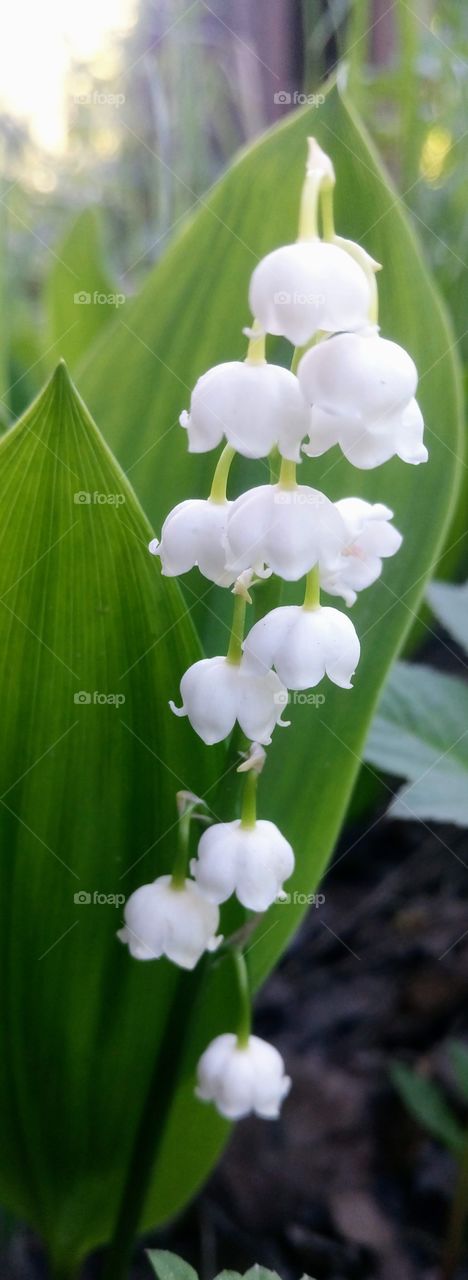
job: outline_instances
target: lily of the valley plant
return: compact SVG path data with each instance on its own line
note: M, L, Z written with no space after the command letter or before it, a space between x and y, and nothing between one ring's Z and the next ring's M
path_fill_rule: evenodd
M251 1034L248 977L242 948L219 935L220 906L233 894L248 911L263 912L280 899L294 866L294 853L286 837L266 816L256 817L256 783L276 726L288 727L283 715L290 691L312 688L325 678L350 691L360 655L360 642L352 621L342 609L321 602L321 591L350 605L380 576L384 559L397 553L402 540L388 507L345 495L336 504L320 491L296 480L303 455L314 458L337 444L354 467L371 470L396 455L405 463L417 464L427 459L421 414L415 398L418 373L408 352L379 335L376 274L379 268L362 247L335 234L333 216L334 169L314 139L310 138L297 241L269 253L254 270L248 295L253 316L245 361L220 364L202 375L180 420L191 452L207 452L226 442L215 469L209 495L182 502L166 517L160 538L149 545L167 576L181 575L196 566L206 578L235 596L228 652L198 661L185 672L180 687L181 706L171 703L175 715L187 716L195 733L210 746L229 737L237 723L248 741L239 770L244 783L239 818L210 825L202 833L195 858L189 856L190 824L198 805L196 796L179 795L179 843L172 873L140 887L127 901L121 938L137 961L166 958L185 969L193 969L205 953L231 947L239 983L239 1022L206 1046L198 1065L197 1097L233 1120L253 1112L266 1118L275 1118L291 1085L278 1050ZM246 631L245 618L257 582L271 574L298 585L297 604L274 608ZM270 459L272 479L231 501L227 495L230 466L237 452L249 459ZM266 362L266 337L280 334L296 346L290 371Z

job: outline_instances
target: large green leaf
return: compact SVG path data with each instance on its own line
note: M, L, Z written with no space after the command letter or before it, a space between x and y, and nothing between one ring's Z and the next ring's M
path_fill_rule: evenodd
M176 586L162 580L145 547L151 531L130 487L61 367L30 410L0 443L0 506L3 542L0 572L2 750L0 772L0 975L2 1014L0 1021L0 1201L37 1227L58 1263L72 1261L111 1232L125 1171L168 1010L182 980L169 964L137 964L115 938L123 908L114 899L171 866L176 824L175 791L189 787L211 800L221 758L206 749L194 752L191 731L172 716L166 704L183 671L199 652ZM184 1062L173 1064L175 1105L168 1113L168 1139L184 1149L184 1161L156 1173L154 1195L148 1201L147 1222L178 1208L212 1163L227 1127L192 1100L193 1060L225 1017L228 978L221 967L211 977L212 1001L205 985L180 1011L185 1024L197 1023Z
M53 255L52 266L46 281L44 298L47 322L46 345L49 362L53 367L61 357L65 360L72 371L98 335L105 331L117 309L124 304L126 298L112 279L104 258L102 243L102 234L98 210L87 207L74 219Z
M395 461L373 472L355 472L335 450L314 463L303 462L301 477L324 488L333 499L350 493L389 503L405 538L401 553L385 565L382 581L361 596L352 614L362 641L362 656L352 694L326 685L324 706L299 704L292 709L293 728L276 734L260 789L261 812L278 821L297 849L292 903L272 909L260 927L251 958L255 981L264 977L296 928L306 908L303 897L315 887L334 847L359 764L363 742L382 681L414 618L428 575L434 570L454 503L460 448L460 394L451 330L403 209L351 107L332 88L322 108L299 111L242 154L152 272L141 294L115 322L108 345L102 344L83 374L83 387L107 434L157 527L173 503L188 496L207 493L213 461L210 456L187 457L185 436L176 423L197 376L215 362L242 356L246 347L240 330L249 320L247 290L251 270L264 252L294 237L308 134L312 132L332 155L337 173L337 224L339 232L362 242L385 268L379 276L382 332L409 348L420 370L420 401L426 418L430 463L417 469ZM214 653L225 639L223 594L214 590L204 594L197 616L206 618L207 652ZM191 578L188 599L207 588ZM265 475L260 465L247 471L253 481ZM271 350L287 359L286 345L272 344Z

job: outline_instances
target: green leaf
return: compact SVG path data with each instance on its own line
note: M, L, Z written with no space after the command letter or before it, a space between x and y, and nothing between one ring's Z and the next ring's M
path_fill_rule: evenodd
M95 339L107 329L118 307L124 304L124 296L112 279L103 258L102 237L98 210L89 208L82 211L70 226L63 240L58 246L53 257L53 264L47 279L45 289L45 301L47 321L47 343L49 364L55 365L61 356L73 371Z
M211 803L222 758L202 747L195 752L191 730L172 716L166 702L184 670L200 653L177 586L162 579L146 550L151 531L124 475L109 452L61 365L28 414L0 441L0 507L3 543L0 567L0 647L5 656L0 678L3 750L0 767L0 983L3 997L0 1027L0 1202L38 1229L58 1265L70 1265L111 1233L136 1129L168 1014L183 980L173 965L134 962L115 937L122 918L122 897L171 867L176 829L175 790L190 787ZM176 1210L211 1166L228 1129L225 1123L193 1100L193 1072L197 1055L231 1015L232 999L222 963L205 983L193 974L193 997L180 1009L191 1041L184 1061L173 1063L173 1105L167 1116L167 1140L177 1151L177 1161L154 1176L162 1216ZM146 1221L155 1221L159 1208L151 1200Z
M433 613L449 634L462 648L467 654L468 650L468 582L463 585L434 582L428 588L426 596Z
M280 1280L277 1272L270 1270L258 1264L254 1264L244 1275L244 1280Z
M420 401L426 418L430 463L418 469L396 461L370 472L357 472L334 450L318 461L302 463L301 479L323 488L334 499L350 493L389 504L405 540L399 555L385 564L382 580L362 595L352 614L363 645L353 693L324 684L325 703L292 706L292 729L275 735L259 790L259 813L279 822L298 854L290 904L272 908L259 927L250 959L255 983L264 978L297 927L337 839L360 762L363 744L381 685L415 617L428 576L434 572L457 493L461 427L459 379L452 333L402 206L351 106L332 88L321 108L296 112L241 155L151 273L141 293L116 320L107 344L101 343L83 373L83 386L104 430L152 517L156 530L173 504L192 495L207 495L214 462L210 455L187 456L185 436L177 424L196 378L211 365L245 355L242 326L249 322L247 291L251 271L263 253L294 238L308 134L313 132L332 156L337 172L337 231L361 242L384 267L379 276L382 333L408 347L420 369ZM184 590L203 627L208 653L215 654L225 644L228 597L192 574ZM236 464L234 487L264 479L264 467ZM271 343L270 351L285 361L292 356L285 344Z
M449 1054L451 1062L460 1092L466 1101L468 1101L468 1047L459 1041L453 1041L449 1047Z
M457 678L420 665L400 662L396 664L386 685L365 746L365 760L387 773L408 779L409 785L401 789L387 810L391 816L405 819L418 818L451 822L461 825L468 825L468 685Z
M397 1064L391 1068L391 1077L394 1085L409 1111L422 1127L457 1155L463 1146L464 1136L463 1131L447 1103L439 1086L432 1081L419 1075L402 1064Z
M159 1280L198 1280L198 1275L194 1268L177 1255L169 1251L163 1250L148 1250L147 1255Z

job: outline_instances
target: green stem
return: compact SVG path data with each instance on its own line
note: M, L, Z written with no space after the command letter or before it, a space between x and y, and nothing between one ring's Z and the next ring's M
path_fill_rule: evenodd
M462 1258L464 1239L468 1210L468 1133L465 1140L458 1163L458 1170L456 1186L450 1214L445 1251L442 1266L442 1280L452 1280Z
M296 486L296 463L283 458L281 465L278 484L281 488L287 490L293 490Z
M252 335L249 342L246 359L246 363L257 365L266 363L265 352L265 348L266 336L258 321L255 320L252 327Z
M334 214L334 202L333 204L334 186L330 183L322 187L320 195L323 232L324 241L333 241L335 235Z
M316 610L320 605L320 588L319 567L317 563L309 572L306 577L306 586L303 604L303 608L307 610Z
M258 775L255 769L250 769L246 775L243 793L241 812L241 827L244 829L251 829L255 827L256 821L256 800Z
M320 189L324 176L318 171L314 171L306 176L302 190L300 208L298 234L298 241L310 240L318 238L318 206Z
M190 827L193 810L195 806L191 804L179 818L178 829L178 847L174 861L171 882L171 887L176 890L180 890L184 888L186 879L189 849Z
M234 605L230 639L228 650L226 657L228 662L235 665L240 663L242 656L242 644L244 637L246 602L245 596L241 594L236 594L234 600Z
M103 1271L103 1280L128 1280L133 1244L139 1230L153 1169L165 1135L167 1122L174 1096L179 1083L177 1066L181 1063L186 1042L192 1027L192 1018L187 1015L187 1010L193 1010L205 972L205 965L199 964L196 973L183 973L177 979L162 1040L157 1046L155 1063L136 1133L112 1240L106 1253ZM56 1275L55 1280L66 1280L65 1276Z
M210 494L210 501L219 504L223 504L226 500L226 491L230 468L237 451L230 445L226 445L221 454L215 469Z
M251 1006L250 987L246 960L240 948L235 946L232 951L238 985L239 1007L239 1015L237 1029L237 1042L239 1048L247 1048L251 1031Z

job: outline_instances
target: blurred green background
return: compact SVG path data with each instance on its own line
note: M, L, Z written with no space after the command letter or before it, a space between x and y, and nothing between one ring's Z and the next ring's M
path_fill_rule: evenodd
M468 146L465 126L468 41L468 8L456 2L351 0L211 0L107 0L97 15L86 3L68 24L68 4L62 6L66 50L48 40L47 21L53 22L54 6L41 6L42 38L34 81L34 21L20 2L8 38L3 40L2 111L0 119L1 182L0 233L7 251L1 284L3 331L0 349L0 388L3 420L17 416L37 390L57 354L56 337L64 332L54 277L64 256L78 251L93 260L97 286L119 289L128 297L136 291L189 210L195 208L238 147L317 91L331 72L347 78L352 96L412 215L428 261L452 314L458 346L466 364L467 342L463 313L463 281L468 231L463 195L468 175ZM94 243L95 223L75 228L75 248L67 241L81 212L99 210L101 247ZM88 341L112 316L112 306L87 310ZM30 64L21 60L22 25L29 24ZM18 60L15 92L8 89Z

